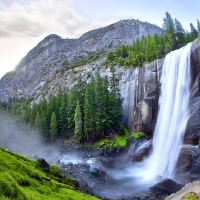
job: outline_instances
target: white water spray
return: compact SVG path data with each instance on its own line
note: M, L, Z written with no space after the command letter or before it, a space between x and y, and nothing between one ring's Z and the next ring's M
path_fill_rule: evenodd
M190 85L190 58L191 44L188 45L178 50L172 52L167 55L165 59L162 71L161 81L161 94L159 98L159 108L157 121L153 141L153 152L151 156L148 161L149 174L152 178L158 175L165 177L173 177L180 149L183 143L183 139L189 115L189 107Z

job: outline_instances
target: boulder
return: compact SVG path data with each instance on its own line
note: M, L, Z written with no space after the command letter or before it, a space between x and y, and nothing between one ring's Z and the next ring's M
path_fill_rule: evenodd
M98 177L104 179L106 175L106 171L104 170L100 167L99 168L95 168L94 171Z
M185 184L192 181L196 180L200 178L200 173L199 175L200 169L200 145L199 147L188 145L184 145L186 146L183 146L180 152L180 153L176 168L176 173L175 175L178 180L182 183Z
M144 157L148 156L149 155L149 151L150 151L148 147L140 149L134 156L133 155L132 162L139 162L143 161Z
M139 162L143 161L143 159L149 155L152 149L152 141L147 141L143 139L144 140L139 139L141 140L138 140L137 145L134 146L136 146L134 154L132 156L132 162Z
M44 169L44 171L47 171L48 173L49 169L49 165L46 161L46 160L42 158L38 158L37 161L39 162L40 166L40 167Z
M176 192L181 189L184 185L179 184L174 181L170 179L167 178L157 183L151 187L150 186L150 190L156 193L158 192L158 193L162 192L160 193L167 194L171 194Z
M75 182L75 188L78 189L79 189L84 192L88 194L94 195L93 190L90 188L85 180L81 178L78 178Z

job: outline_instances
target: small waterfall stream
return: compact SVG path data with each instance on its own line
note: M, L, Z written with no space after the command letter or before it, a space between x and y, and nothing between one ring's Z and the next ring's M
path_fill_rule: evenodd
M148 167L146 175L150 179L159 175L163 177L167 177L172 178L174 173L180 149L182 145L188 118L190 114L189 111L190 82L190 58L191 44L188 45L178 50L172 52L167 55L164 62L160 83L161 83L161 93L159 99L159 108L156 126L154 134L153 143L153 152L147 161L146 164Z

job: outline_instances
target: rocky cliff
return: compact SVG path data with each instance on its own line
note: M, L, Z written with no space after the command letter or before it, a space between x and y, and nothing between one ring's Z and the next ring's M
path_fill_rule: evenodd
M63 67L63 61L68 60L70 64L78 58L76 57L86 56L92 52L97 52L103 50L105 52L122 44L130 44L137 38L141 38L142 35L153 34L161 31L160 27L134 20L124 20L109 26L95 30L86 33L78 39L63 39L56 35L52 35L48 36L43 40L22 59L15 71L7 74L0 80L0 100L6 100L10 97L17 96L34 96L36 103L40 98L43 92L47 97L49 93L56 93L59 86L69 88L76 83L77 77L81 76L83 80L89 81L91 75L96 73L97 68L100 72L101 76L110 75L110 71L109 67L102 67L101 62L106 58L102 54L100 58L93 62L70 69L62 71ZM116 66L116 70L120 81L120 87L123 100L123 114L122 121L131 132L139 131L144 131L147 135L151 136L153 132L158 109L159 83L163 59L159 59L147 64L145 64L141 67L126 69L122 67ZM193 42L191 57L191 64L193 85L198 76L200 65L199 39ZM192 123L188 123L188 135L185 140L191 141L191 133L197 137L196 141L198 141L200 128L195 123L197 118L193 115ZM198 91L194 94L197 95Z
M123 44L132 44L138 37L139 39L144 35L150 35L161 32L160 28L154 25L136 20L123 20L109 26L88 32L77 39L63 39L56 35L49 35L43 40L24 57L13 72L7 73L0 81L0 100L6 100L10 97L19 97L23 96L27 97L31 96L35 98L35 103L39 101L43 92L47 97L51 93L56 93L58 86L70 88L75 84L78 76L79 76L88 81L92 73L93 75L98 67L102 76L107 75L109 76L109 68L101 67L101 63L105 58L105 53L110 50L115 48ZM148 90L151 93L155 89L157 82L157 60L155 64L146 65L142 68L130 69L119 68L118 73L120 80L120 85L123 99L124 113L123 121L131 130L140 129L141 127L140 112L140 108L142 108L143 114L142 119L151 122L151 116L147 115L148 109L146 104L152 104L151 100L142 101ZM88 55L98 53L99 57L94 63L88 60L87 64L68 69L64 68L64 62L67 61L71 64L82 58L88 59ZM136 115L138 120L134 125L132 124L133 120ZM152 98L156 95L152 93L147 98ZM145 86L141 85L144 79L146 82ZM161 67L160 60L159 62L158 62Z
M42 92L46 93L55 91L59 83L63 87L71 87L71 86L78 75L83 71L94 65L99 65L99 62L92 63L88 60L89 65L80 66L72 70L67 70L63 68L63 62L67 60L70 64L71 63L85 57L87 60L89 55L97 53L103 57L103 52L105 53L110 50L113 49L122 44L132 44L135 39L140 38L144 35L150 35L161 32L160 28L154 25L136 20L123 20L103 28L97 29L86 33L77 39L63 39L56 35L49 35L43 40L24 57L13 72L5 75L0 82L0 100L6 100L10 97L15 96L31 96L35 97L39 96Z

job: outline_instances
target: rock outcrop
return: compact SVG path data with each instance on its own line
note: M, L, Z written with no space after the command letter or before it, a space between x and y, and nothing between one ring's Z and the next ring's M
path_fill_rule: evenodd
M66 60L71 63L82 57L87 56L95 52L106 52L123 44L131 44L136 38L140 38L144 35L152 34L161 32L160 28L154 25L136 20L123 20L109 26L88 32L83 35L78 39L63 39L56 35L49 35L43 40L21 60L14 72L6 74L0 81L0 100L6 100L10 97L19 97L23 96L28 97L34 97L36 104L40 99L43 92L47 97L51 93L56 93L58 86L70 88L76 83L77 76L81 76L84 80L89 81L91 74L95 73L95 69L99 68L102 76L109 75L109 68L101 67L101 63L105 57L105 56L94 62L67 70L63 68L63 64ZM157 87L159 79L158 70L162 65L162 59L149 64L147 64L140 68L128 69L120 68L116 66L120 80L120 86L123 99L123 105L124 109L123 118L123 123L132 131L139 130L142 128L151 134L153 129L152 121L155 121L157 108ZM154 109L148 109L152 107Z
M47 97L51 93L55 93L60 86L70 88L76 83L77 77L81 76L82 79L89 81L92 74L95 74L96 69L99 69L101 76L111 75L109 67L102 67L101 62L106 58L102 56L100 59L94 62L70 69L62 71L63 67L63 62L67 60L71 62L82 56L86 56L93 52L104 50L105 52L122 44L131 44L136 38L140 38L144 35L160 32L160 28L145 22L145 23L135 20L124 20L109 26L88 32L78 39L63 39L56 35L51 35L47 37L42 41L22 59L15 71L4 76L0 81L0 100L6 100L10 97L17 96L34 97L36 103L39 101L43 92ZM150 137L152 136L157 116L158 108L158 99L160 88L159 84L163 62L163 59L159 59L139 67L126 69L115 65L120 82L120 88L123 101L123 113L122 122L131 132L142 131ZM192 90L191 97L191 116L189 120L185 137L185 143L190 144L198 144L200 133L200 127L199 123L200 109L198 109L198 105L200 93L199 87L200 57L200 38L193 42L191 54L191 65L192 79L191 86Z

